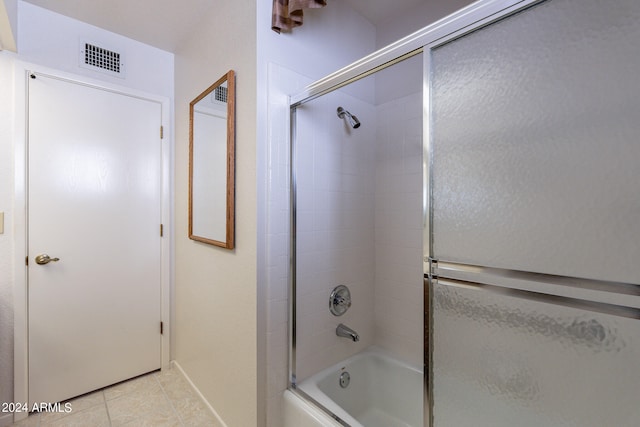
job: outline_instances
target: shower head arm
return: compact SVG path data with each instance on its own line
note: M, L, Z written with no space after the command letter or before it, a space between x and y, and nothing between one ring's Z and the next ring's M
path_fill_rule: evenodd
M356 116L351 114L350 112L346 110L342 107L338 107L337 110L337 116L342 119L346 115L348 120L350 124L353 128L357 128L360 127L360 122Z

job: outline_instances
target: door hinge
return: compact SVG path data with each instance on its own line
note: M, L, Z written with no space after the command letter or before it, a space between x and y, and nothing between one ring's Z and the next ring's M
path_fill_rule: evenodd
M163 237L163 224L160 224L160 236Z
M163 328L164 330L163 326L163 322L161 320L160 325L160 332L162 336L163 333Z
M164 135L163 126L160 126L160 138L163 139Z
M29 259L27 255L25 258L25 265L28 266L29 264Z

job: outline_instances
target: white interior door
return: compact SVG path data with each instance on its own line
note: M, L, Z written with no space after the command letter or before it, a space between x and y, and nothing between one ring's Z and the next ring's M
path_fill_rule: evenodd
M161 103L53 77L38 74L29 79L28 130L28 240L29 403L61 401L159 368L161 364L160 308L161 304L161 146L160 141ZM60 260L41 265L36 263L36 257L45 254Z

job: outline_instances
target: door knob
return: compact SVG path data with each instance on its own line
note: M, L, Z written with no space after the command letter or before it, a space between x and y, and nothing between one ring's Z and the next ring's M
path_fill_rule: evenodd
M46 254L42 254L37 256L36 255L35 261L37 264L42 265L48 264L50 262L55 262L59 261L59 258L50 258L50 256Z

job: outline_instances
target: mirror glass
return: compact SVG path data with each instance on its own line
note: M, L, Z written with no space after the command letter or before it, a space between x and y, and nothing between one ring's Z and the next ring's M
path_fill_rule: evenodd
M190 103L189 214L189 238L198 241L230 249L234 248L234 200L235 188L234 184L235 120L235 75L231 69Z

